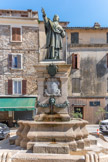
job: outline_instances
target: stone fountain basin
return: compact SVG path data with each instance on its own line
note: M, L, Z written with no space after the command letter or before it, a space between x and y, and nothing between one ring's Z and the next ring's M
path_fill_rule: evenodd
M38 143L43 142L55 142L61 144L67 144L71 150L75 150L78 148L83 148L90 143L88 139L87 140L88 134L88 132L86 128L87 121L80 119L73 119L67 122L62 122L52 121L46 122L28 121L19 121L19 128L17 132L17 135L18 137L15 142L16 145L29 150L29 149L33 150L34 145L38 142Z

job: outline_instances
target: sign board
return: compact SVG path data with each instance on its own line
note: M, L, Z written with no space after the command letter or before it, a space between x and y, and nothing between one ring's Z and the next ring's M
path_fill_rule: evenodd
M89 102L90 106L100 106L100 101L91 101Z

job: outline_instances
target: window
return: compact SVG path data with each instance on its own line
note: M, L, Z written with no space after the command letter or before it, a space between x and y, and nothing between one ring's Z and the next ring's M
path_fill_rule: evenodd
M80 78L73 78L72 81L72 93L80 93Z
M22 84L21 86L22 82L23 81L18 81L14 80L13 83L13 94L22 94L22 89L21 91Z
M106 38L107 36L106 41L108 44L108 33L106 33Z
M21 17L27 17L29 16L25 14L21 14Z
M78 118L82 118L83 120L83 107L74 107L74 115Z
M18 79L14 79L12 80L8 80L8 94L10 95L14 94L12 95L22 95L20 94L25 95L26 93L26 89L27 81L25 80Z
M76 44L80 43L79 42L79 33L77 32L73 32L75 33L71 33L71 43Z
M22 55L20 54L9 54L8 57L8 64L9 68L16 69L22 69Z
M17 56L13 56L13 66L11 67L15 68L18 68L18 61Z
M21 32L21 28L13 27L10 29L12 30L11 33L11 41L16 42L21 42L22 40L21 34L22 36Z
M72 57L72 68L75 69L79 69L80 67L80 59L79 54L74 54L73 52Z

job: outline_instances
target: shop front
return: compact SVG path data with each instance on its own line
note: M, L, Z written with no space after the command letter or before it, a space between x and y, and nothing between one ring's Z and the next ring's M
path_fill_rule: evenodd
M32 120L33 118L34 113L35 115L36 105L36 97L1 97L0 100L0 122L5 123L9 126L13 126L13 124L17 122L19 120Z

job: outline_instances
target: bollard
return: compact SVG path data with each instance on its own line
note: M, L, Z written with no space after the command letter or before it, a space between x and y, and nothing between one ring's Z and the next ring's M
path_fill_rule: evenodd
M97 136L99 136L99 129L97 129Z

